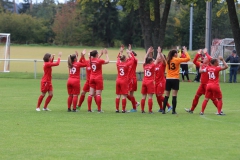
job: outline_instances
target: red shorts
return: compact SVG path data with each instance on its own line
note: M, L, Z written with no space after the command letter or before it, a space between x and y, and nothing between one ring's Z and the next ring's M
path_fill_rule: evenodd
M137 79L136 78L132 78L130 79L129 80L129 88L128 86L129 90L130 91L137 91Z
M200 95L205 95L207 84L200 84L200 86L199 86L197 91L196 94L202 96Z
M89 82L89 80L87 80L84 85L83 88L84 93L85 92L89 92L90 87Z
M67 88L69 96L70 95L79 95L80 93L80 80L78 79L77 79L72 78L68 79L67 84Z
M148 81L144 82L143 80L142 85L141 93L144 94L154 94L155 86L154 87L154 82L152 81Z
M96 90L103 90L103 80L101 79L90 79L89 86L90 84L90 87L95 89Z
M158 94L164 94L166 82L162 82L155 84L155 93Z
M41 92L45 93L49 91L53 91L53 87L51 82L42 82L41 80Z
M205 96L205 98L211 99L213 97L218 99L222 99L222 94L219 84L207 84Z
M116 83L116 94L119 95L127 95L129 91L128 86L128 80L117 80Z

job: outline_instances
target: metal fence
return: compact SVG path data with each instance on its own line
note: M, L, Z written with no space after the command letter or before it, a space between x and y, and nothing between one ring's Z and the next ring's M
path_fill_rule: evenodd
M34 73L33 78L36 79L37 77L37 73L41 71L38 71L38 67L36 66L41 65L37 63L39 63L40 61L42 66L43 60L31 59L0 59L0 63L2 61L7 61L24 62L28 62L33 63L32 70L33 68L32 72ZM195 66L192 62L188 62L189 68L189 73L192 74L196 74L195 67ZM142 80L143 76L143 69L138 69L136 72L136 74L138 78L138 80ZM230 73L229 72L229 69L226 70L222 71L221 74L223 77L225 83L226 81L226 74ZM85 79L85 75L86 73L85 68L83 68L81 69L81 73L80 75L81 79ZM240 65L240 63L227 63L229 66L230 69L230 67L231 64L238 65ZM62 60L60 61L66 63L66 67L67 65L67 60ZM25 65L19 65L20 71L22 67ZM116 61L110 61L110 63L116 63ZM138 62L138 64L143 64L143 62ZM10 71L11 69L11 64L10 66ZM220 65L222 65L221 62ZM28 67L31 68L31 67L32 66ZM181 74L181 69L180 72ZM25 64L26 66L26 63ZM42 69L41 70L42 72Z

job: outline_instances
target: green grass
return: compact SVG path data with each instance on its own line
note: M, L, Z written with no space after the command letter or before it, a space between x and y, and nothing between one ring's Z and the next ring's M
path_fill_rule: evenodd
M85 159L179 159L204 160L208 159L233 160L239 159L240 155L239 145L240 137L239 129L240 125L238 93L239 83L235 84L221 83L221 88L223 92L223 109L227 116L218 116L214 114L217 111L210 101L203 116L198 115L203 97L201 97L200 102L194 114L189 114L184 111L184 108L189 108L199 83L193 83L181 82L178 98L177 111L177 115L168 114L164 115L157 113L158 108L155 98L153 108L154 114L143 114L138 111L137 113L119 114L115 114L115 81L104 81L104 89L102 97L102 107L105 112L101 114L87 112L87 106L86 99L79 113L67 112L67 97L66 80L53 79L54 96L49 105L51 112L36 112L35 109L38 97L40 94L40 79L35 79L5 78L0 78L0 106L1 110L0 115L0 124L1 128L0 137L0 159L56 159L58 160ZM138 82L138 91L134 94L139 102L141 98L140 90L141 82ZM131 107L129 101L127 103L127 110ZM95 103L92 108L96 108Z

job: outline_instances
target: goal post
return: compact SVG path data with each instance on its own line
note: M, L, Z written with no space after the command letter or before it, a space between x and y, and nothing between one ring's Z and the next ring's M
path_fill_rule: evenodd
M10 33L0 33L0 60L1 58L0 63L0 72L10 72L10 59L9 61L10 57Z

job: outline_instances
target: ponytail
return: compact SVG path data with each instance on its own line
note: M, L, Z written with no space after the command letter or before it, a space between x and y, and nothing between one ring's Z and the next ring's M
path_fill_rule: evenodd
M76 59L76 54L72 54L74 55L69 55L68 60L68 68L72 68L74 60Z

